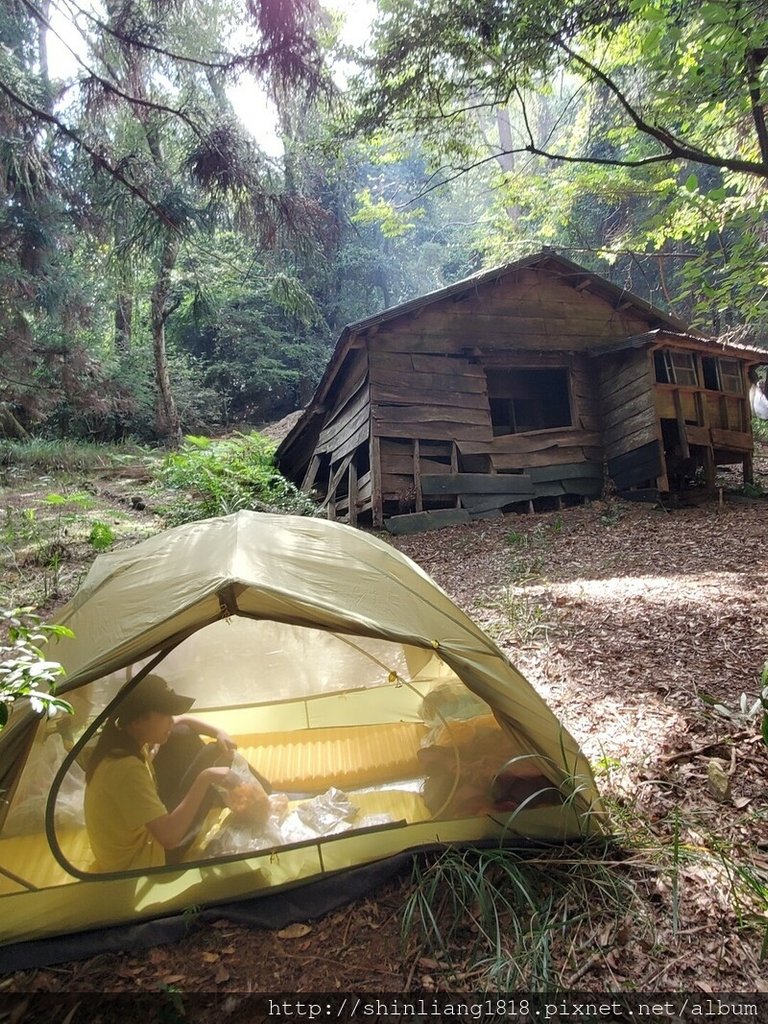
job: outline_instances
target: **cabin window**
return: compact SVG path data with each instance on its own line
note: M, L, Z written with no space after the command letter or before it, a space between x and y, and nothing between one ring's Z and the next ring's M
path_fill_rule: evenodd
M693 353L667 350L661 350L654 353L654 357L657 382L662 383L675 384L683 386L699 386L695 357Z
M568 369L563 367L549 368L527 368L487 370L487 382L494 436L562 427L568 427L572 425Z
M740 363L736 360L711 357L702 357L702 363L704 378L704 384L707 389L741 395L743 391L743 383Z

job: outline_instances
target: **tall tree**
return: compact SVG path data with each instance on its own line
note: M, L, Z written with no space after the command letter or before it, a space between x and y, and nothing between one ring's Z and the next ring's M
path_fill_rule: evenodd
M612 204L609 250L619 244L684 252L673 265L675 282L669 294L686 300L700 321L710 312L713 325L763 316L759 301L768 285L764 221L768 198L768 135L767 131L768 11L763 0L624 0L619 5L596 0L560 3L553 0L456 0L381 0L382 16L374 33L374 53L358 84L362 108L356 124L377 133L382 127L420 133L442 157L444 179L486 162L516 158L523 166L505 170L506 197L524 205L518 212L529 232L532 224L525 202L531 170L543 181L550 206L563 211L562 193L623 197ZM490 149L477 146L478 115L508 109L511 119ZM552 92L555 82L564 100L555 121L536 117L539 97ZM561 172L547 171L530 160L549 162Z
M196 234L236 207L241 221L268 234L275 218L287 213L277 185L265 173L255 148L231 118L221 119L225 79L247 73L262 79L300 83L310 91L319 87L321 76L319 53L314 37L316 10L313 0L250 0L219 4L198 0L163 3L152 0L109 0L103 16L74 0L51 0L51 4L20 0L12 5L27 31L24 53L51 28L50 4L70 13L81 33L81 43L71 48L80 73L65 102L47 103L45 89L32 84L33 71L43 86L45 77L28 57L25 76L8 60L0 63L0 96L8 118L28 125L33 138L46 137L45 150L64 153L81 168L81 184L90 168L91 201L108 199L103 211L121 261L115 316L116 340L121 349L128 349L133 315L128 256L150 262L153 267L149 311L156 380L158 433L174 442L181 435L166 351L166 325L174 307L173 278L180 250ZM249 29L248 43L237 51L225 45L237 26ZM60 178L47 177L48 193L59 199L65 186Z

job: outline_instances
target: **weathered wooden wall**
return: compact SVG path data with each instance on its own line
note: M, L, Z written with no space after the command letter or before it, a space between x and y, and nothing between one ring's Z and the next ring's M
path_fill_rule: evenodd
M486 351L501 350L577 351L585 350L602 342L628 337L648 330L650 320L631 307L618 309L586 287L578 290L560 275L541 269L524 269L508 275L494 284L485 284L472 291L434 303L418 312L382 324L377 335L377 348L395 352L439 352L461 354L466 348L479 347Z
M378 326L368 334L372 432L379 440L382 500L390 514L439 508L462 507L477 515L543 497L600 494L603 482L598 375L585 349L605 339L648 328L648 321L619 312L586 289L579 291L543 272L526 271L457 300L451 297L423 310ZM488 385L497 373L526 368L567 370L572 425L494 436ZM491 486L483 478L494 477Z
M621 490L648 481L656 481L663 471L660 443L654 397L655 380L652 359L647 348L629 349L603 356L598 359L602 434L608 473L614 484Z

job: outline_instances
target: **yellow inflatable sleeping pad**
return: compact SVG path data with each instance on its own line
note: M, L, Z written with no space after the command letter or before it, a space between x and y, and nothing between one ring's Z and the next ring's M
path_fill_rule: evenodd
M389 723L364 726L329 727L236 737L239 750L252 766L269 781L274 790L289 792L323 792L331 786L341 789L360 788L422 775L417 755L426 729L421 723Z

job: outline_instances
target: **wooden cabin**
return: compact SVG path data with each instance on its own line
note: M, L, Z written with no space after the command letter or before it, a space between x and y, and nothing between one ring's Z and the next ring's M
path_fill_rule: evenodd
M541 508L600 495L608 484L620 492L667 493L699 481L713 489L717 465L742 463L745 482L751 480L752 442L748 371L768 358L761 350L711 340L601 277L549 251L474 276L345 327L311 404L278 449L277 462L283 474L319 496L329 518L346 517L354 524L361 517L395 532L446 524L512 509Z

